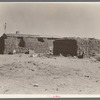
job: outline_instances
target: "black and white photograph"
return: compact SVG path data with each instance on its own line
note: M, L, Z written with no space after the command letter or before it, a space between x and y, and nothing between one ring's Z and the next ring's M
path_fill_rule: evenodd
M41 2L0 2L0 95L17 95L15 96L21 95L35 97L41 96L44 97L52 97L56 98L65 97L72 95L76 96L80 96L84 95L91 96L95 95L100 97L100 2Z

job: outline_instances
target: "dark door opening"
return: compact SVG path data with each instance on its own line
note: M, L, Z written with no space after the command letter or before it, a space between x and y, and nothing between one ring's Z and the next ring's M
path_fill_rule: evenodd
M25 47L25 42L23 38L24 37L18 37L19 40L20 38L19 47Z
M0 54L3 54L4 52L5 47L4 40L3 38L0 38Z
M60 55L61 54L66 57L66 56L70 55L71 56L77 56L77 41L76 40L68 39L66 40L55 40L53 43L54 47L53 50L53 54L56 55Z

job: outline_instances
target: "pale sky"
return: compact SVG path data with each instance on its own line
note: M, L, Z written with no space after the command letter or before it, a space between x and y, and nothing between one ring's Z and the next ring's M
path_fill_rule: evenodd
M52 35L71 37L88 37L99 38L100 40L100 3L66 3L35 3L37 2L31 3L4 3L0 2L0 37L4 32L4 24L6 21L7 25L7 33L15 33L16 31L20 31L20 34L24 34L43 35L47 35L54 36Z

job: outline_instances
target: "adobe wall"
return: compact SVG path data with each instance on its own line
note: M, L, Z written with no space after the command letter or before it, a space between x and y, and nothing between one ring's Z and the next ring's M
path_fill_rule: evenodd
M87 56L88 56L92 54L93 53L95 53L99 54L100 52L100 40L99 39L89 38L88 39L86 38L82 39L80 38L75 39L77 40L78 50L77 52L79 52L80 49L84 51L86 57Z
M11 53L12 53L14 49L17 50L18 53L18 44L19 42L17 38L15 37L6 37L8 38L4 39L5 43L5 46L4 53L8 53L6 54Z
M49 47L52 46L53 46L53 42L48 40L49 39L43 38L24 38L25 43L26 47L27 48L31 50L33 50L37 53L48 53L49 51ZM51 44L47 44L50 42L51 42ZM39 39L40 39L40 40L39 41Z
M8 53L6 54L11 53L14 51L12 50L16 50L17 53L24 53L28 51L29 50L33 50L37 53L48 53L49 52L49 48L52 47L53 47L53 41L55 41L51 39L51 40L46 38L42 38L30 37L24 37L20 38L16 37L6 37L8 38L3 40L5 41L5 46L4 53Z

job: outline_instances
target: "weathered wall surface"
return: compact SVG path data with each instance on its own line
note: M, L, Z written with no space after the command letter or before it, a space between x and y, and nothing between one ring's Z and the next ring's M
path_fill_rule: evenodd
M33 50L37 53L48 53L52 47L54 54L58 52L61 52L57 54L60 54L62 51L62 54L66 56L67 53L68 55L68 53L72 55L73 56L80 55L83 51L84 53L84 55L87 56L92 55L90 54L95 53L99 54L100 52L100 40L92 38L66 38L60 39L40 37L33 37L27 36L29 37L19 36L21 37L15 36L11 36L13 35L9 36L3 35L0 39L0 54L6 53L9 54L7 53L12 53L14 49L18 53L24 53L28 51L29 50ZM58 42L56 41L61 40ZM65 40L62 42L60 41Z
M31 50L33 50L37 53L48 53L49 51L49 46L47 41L49 41L47 39L43 38L24 38L25 43L25 47Z
M6 37L8 38L4 40L5 42L5 46L4 53L8 53L6 54L11 53L14 51L12 50L16 50L17 53L24 53L28 51L29 50L33 50L37 53L48 53L49 52L49 48L52 47L53 47L53 41L55 40L46 39L48 38L43 38L29 37L20 37L22 38L18 37Z
M18 43L16 38L12 37L6 37L8 38L4 39L5 43L5 46L4 53L12 53L15 48L17 51L17 45Z
M80 49L84 51L85 55L88 56L92 54L93 53L95 53L100 54L100 40L98 39L91 38L85 39L87 38L84 39L79 38L75 39L77 40L78 49L78 53Z

